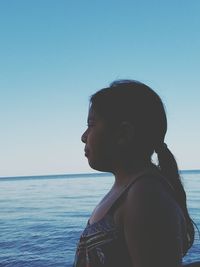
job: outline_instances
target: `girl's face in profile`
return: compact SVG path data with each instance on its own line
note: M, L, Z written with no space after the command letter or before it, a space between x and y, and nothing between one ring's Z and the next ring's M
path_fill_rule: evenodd
M85 155L88 159L88 162L91 167L92 168L101 171L112 171L114 145L113 134L112 130L111 130L103 119L99 117L92 107L91 107L89 111L88 118L88 127L81 137L82 142L85 143Z

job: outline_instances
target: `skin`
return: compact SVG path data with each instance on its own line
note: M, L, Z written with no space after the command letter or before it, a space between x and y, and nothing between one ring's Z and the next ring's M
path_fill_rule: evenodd
M112 144L113 144L111 136L111 132L109 131L108 127L105 127L105 122L101 119L99 117L94 111L95 110L90 109L88 116L88 120L87 121L88 127L81 137L82 142L85 143L85 155L88 159L88 162L91 167L91 168L102 171L111 171L112 168L113 170L113 166L111 166L113 162L111 152L113 148Z
M167 267L176 267L181 266L182 252L182 237L185 225L184 224L184 219L181 210L163 185L164 184L159 183L155 177L147 177L142 179L132 187L130 189L124 205L124 216L123 220L124 224L124 232L131 258L135 265L132 266L143 267L151 266L160 267L158 266Z
M132 267L180 267L182 256L182 237L185 230L185 224L183 215L179 207L167 189L160 180L153 176L144 177L137 182L130 188L126 197L119 210L116 211L117 216L114 216L115 221L124 231L124 236L132 263ZM131 139L134 139L134 128L126 123L122 123L118 128L110 129L104 120L99 117L92 108L88 115L88 127L82 136L82 140L85 144L85 152L90 166L94 169L101 171L112 172L115 177L115 181L111 189L108 193L96 208L96 220L102 218L123 189L130 181L134 179L135 174L151 165L151 163L132 164L132 169L127 169L122 160L126 155L122 153L129 145ZM94 211L94 219L95 217L95 209Z

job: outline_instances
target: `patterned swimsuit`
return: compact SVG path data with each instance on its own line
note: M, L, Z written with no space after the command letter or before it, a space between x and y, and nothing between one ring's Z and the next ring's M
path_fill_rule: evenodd
M122 266L126 267L131 266L129 256L125 247L125 243L111 216L107 215L96 223L89 225L89 221L86 227L81 236L77 250L74 265L74 267L99 267ZM120 253L116 253L120 251Z
M127 246L124 237L123 231L114 221L113 215L114 211L119 205L119 201L123 201L123 198L126 197L126 193L132 184L134 184L138 179L142 177L146 177L145 173L146 174L152 174L152 171L146 170L141 173L137 174L123 189L104 217L100 220L92 224L89 223L89 219L86 227L81 236L78 244L73 267L131 267L132 265Z

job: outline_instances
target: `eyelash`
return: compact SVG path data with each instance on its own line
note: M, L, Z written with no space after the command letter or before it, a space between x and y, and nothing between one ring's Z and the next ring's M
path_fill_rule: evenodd
M88 123L87 126L89 128L94 126L94 123Z

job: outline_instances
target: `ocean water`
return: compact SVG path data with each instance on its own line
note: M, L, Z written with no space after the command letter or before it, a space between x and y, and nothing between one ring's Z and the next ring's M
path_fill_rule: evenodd
M90 214L95 206L112 185L114 179L112 175L108 174L97 175L95 174L86 174L82 175L74 175L34 177L0 178L0 267L48 267L71 267L73 262L76 246L80 235L86 224ZM182 176L188 198L188 204L191 216L200 229L200 171L184 171ZM185 263L200 260L200 243L197 234L196 236L195 243L184 259Z

